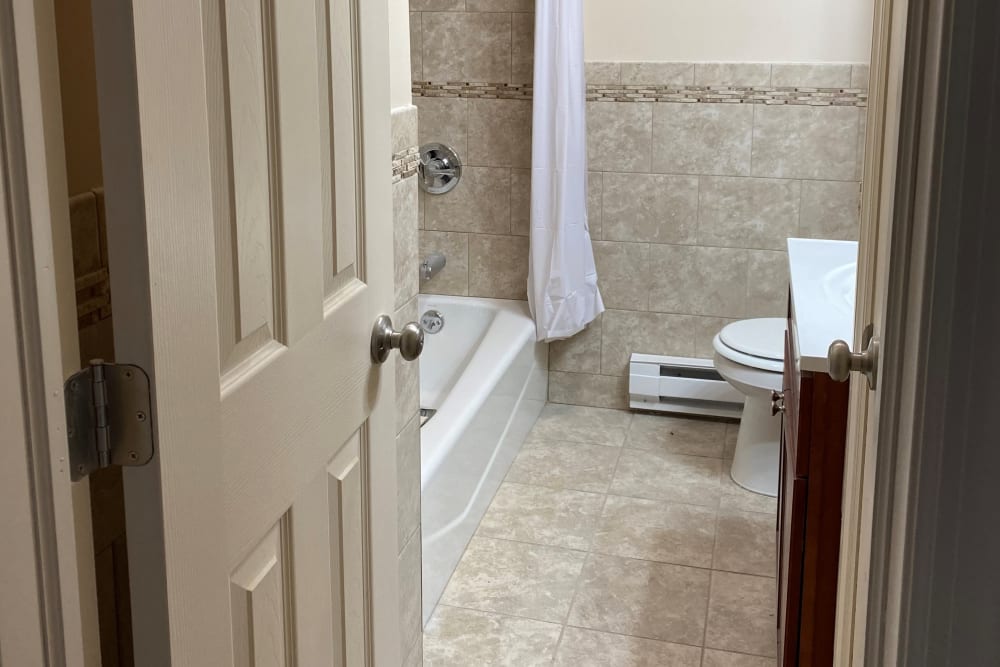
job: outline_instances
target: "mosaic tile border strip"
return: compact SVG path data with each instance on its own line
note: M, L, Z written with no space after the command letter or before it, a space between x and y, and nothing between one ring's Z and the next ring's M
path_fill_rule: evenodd
M766 87L760 86L696 86L589 84L587 88L587 100L599 102L619 102L720 103L817 106L844 106L867 107L868 91L861 88ZM508 99L531 100L533 91L530 85L476 83L472 82L450 82L442 83L418 81L413 84L412 95L419 97L482 99Z
M405 179L416 174L420 162L419 149L416 145L393 155L392 164L392 182L395 183Z

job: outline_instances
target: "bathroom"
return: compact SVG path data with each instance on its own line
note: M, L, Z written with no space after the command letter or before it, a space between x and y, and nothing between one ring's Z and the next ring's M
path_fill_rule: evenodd
M409 0L411 104L393 113L396 267L424 264L419 275L397 273L397 317L425 324L425 351L417 364L397 365L400 573L404 588L403 654L430 665L547 664L766 666L776 664L778 417L770 417L771 390L780 390L786 316L789 311L789 238L852 243L859 235L873 5L870 0L799 2L584 0L582 24L586 165L585 199L589 236L604 311L572 337L539 344L528 306L536 23L533 0ZM766 376L743 411L745 394L715 374L708 408L687 394L642 396L640 361L693 370L694 384L721 364L738 363L746 348L719 359L717 334L729 324L766 317L764 363L753 368ZM768 453L745 457L760 469L731 477L742 412L763 424L744 428L745 452L762 445ZM853 262L854 243L811 247L806 241L798 252L828 254L834 267ZM432 147L449 162L418 170L420 147ZM835 329L850 341L849 316Z

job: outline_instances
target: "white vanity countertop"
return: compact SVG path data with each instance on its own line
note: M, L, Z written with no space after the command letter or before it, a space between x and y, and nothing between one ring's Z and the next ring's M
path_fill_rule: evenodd
M791 238L787 241L790 272L793 334L799 354L799 367L801 371L828 372L828 347L834 340L841 339L852 343L854 332L854 310L858 243L849 241L835 241Z

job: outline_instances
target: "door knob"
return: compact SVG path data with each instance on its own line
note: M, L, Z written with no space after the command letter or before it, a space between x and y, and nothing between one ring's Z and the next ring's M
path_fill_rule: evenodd
M398 349L403 359L409 361L416 359L421 354L424 344L424 332L416 322L405 324L401 331L394 330L391 318L387 315L381 315L377 319L373 328L371 342L371 355L374 362L380 364L386 361L392 349Z
M873 328L870 324L865 331L864 339L865 349L859 353L851 352L849 344L842 340L836 340L830 346L828 352L829 374L832 379L838 382L847 381L851 372L861 372L866 376L870 389L874 390L877 386L877 377L879 350L879 340L873 336Z
M784 394L783 392L776 391L772 391L771 396L771 412L772 416L776 416L780 413L784 413L786 409Z

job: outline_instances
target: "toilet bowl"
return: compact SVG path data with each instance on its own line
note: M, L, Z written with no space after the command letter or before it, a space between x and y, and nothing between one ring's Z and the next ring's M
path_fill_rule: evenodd
M781 418L771 414L771 392L782 390L784 338L786 323L783 318L761 318L735 322L722 329L713 340L715 366L720 375L746 397L730 475L734 482L752 492L770 496L777 496L780 447Z

